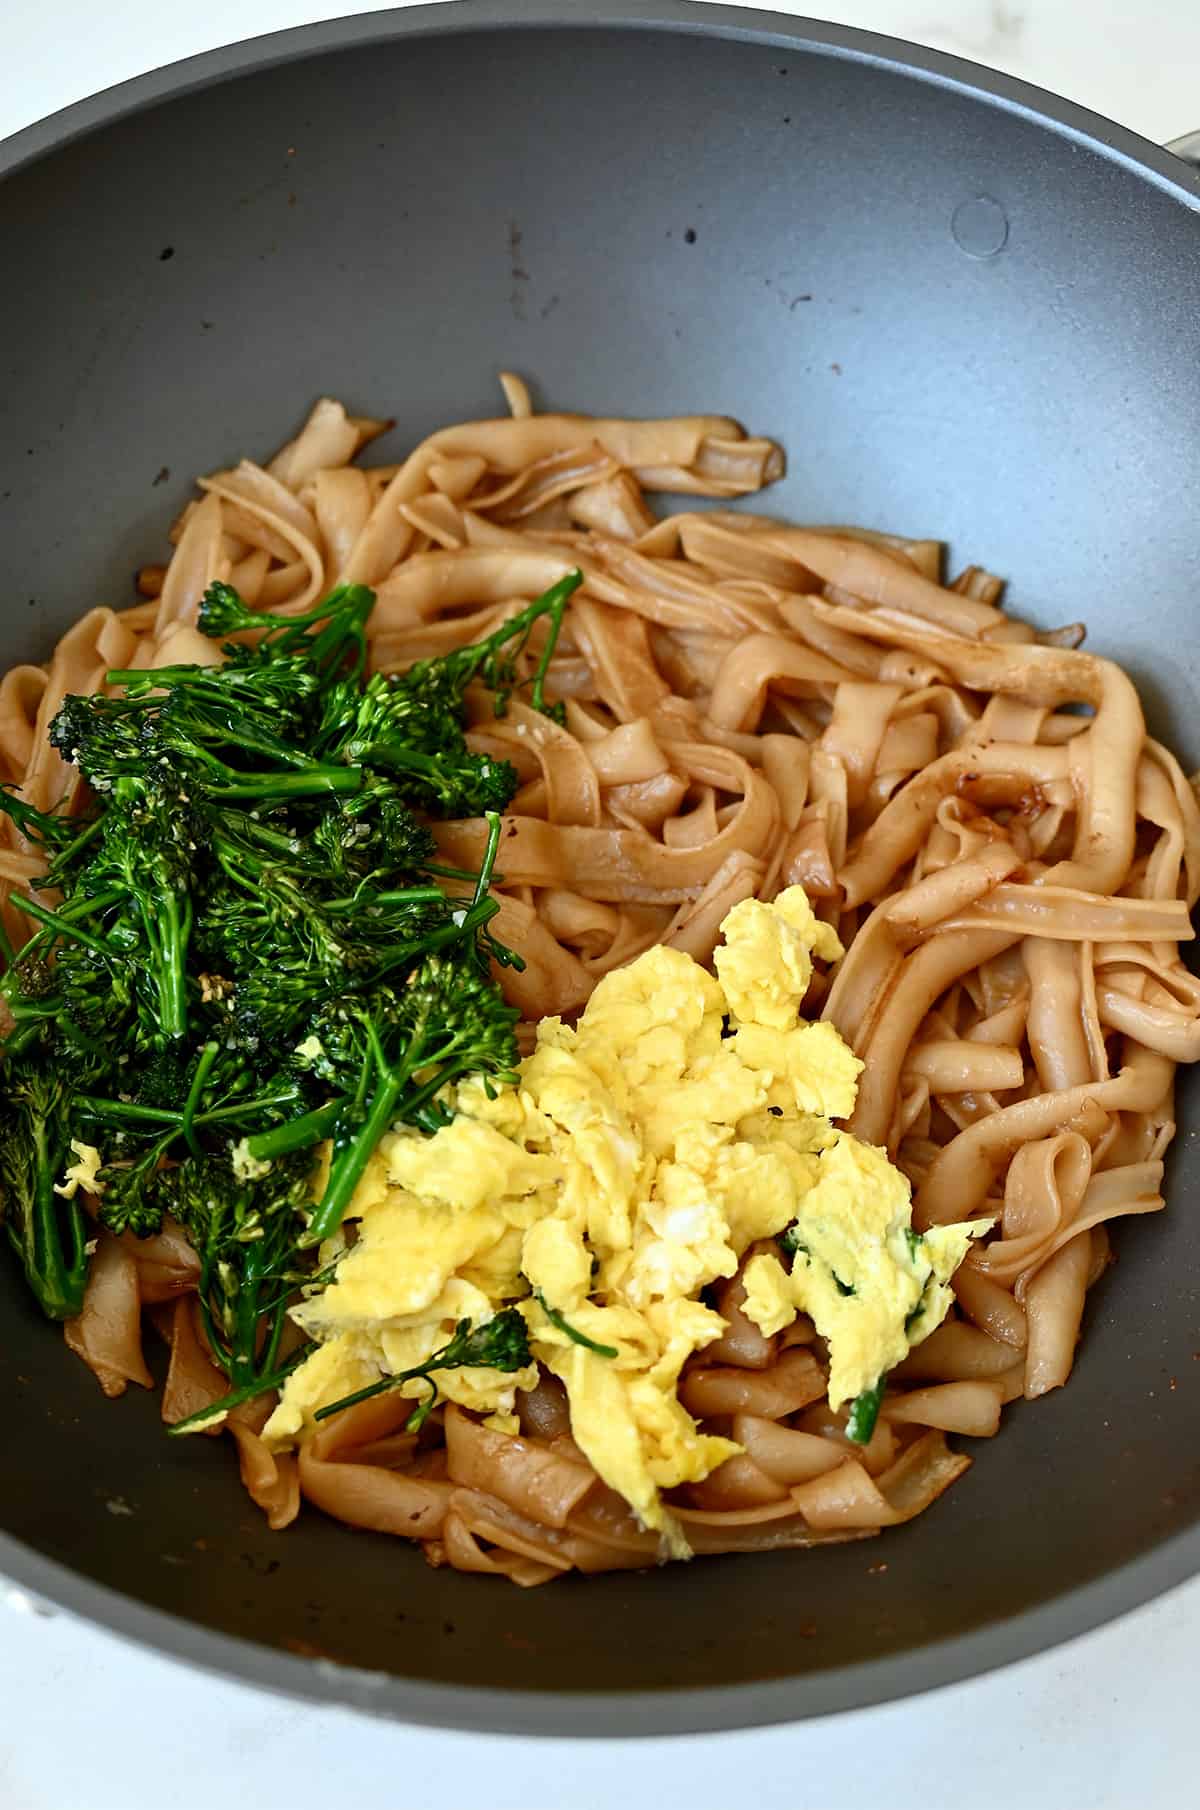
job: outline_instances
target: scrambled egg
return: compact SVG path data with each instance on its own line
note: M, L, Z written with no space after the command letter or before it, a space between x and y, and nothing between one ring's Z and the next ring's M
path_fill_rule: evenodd
M80 1190L95 1195L103 1193L103 1185L98 1179L98 1172L103 1166L103 1157L98 1148L72 1138L69 1146L75 1160L66 1168L62 1182L53 1184L53 1192L67 1200L73 1199Z
M333 1282L293 1311L318 1348L290 1377L265 1434L277 1446L306 1436L316 1411L375 1381L422 1364L464 1319L484 1323L507 1304L520 1304L534 1361L514 1374L476 1366L437 1371L438 1391L504 1431L517 1431L516 1392L535 1385L538 1361L565 1383L574 1438L599 1474L676 1555L688 1550L661 1492L705 1477L740 1448L699 1428L675 1391L685 1361L721 1335L725 1322L702 1298L707 1285L732 1276L750 1245L776 1239L792 1261L756 1254L746 1266L747 1313L769 1335L807 1312L829 1344L831 1407L872 1386L946 1315L950 1276L984 1222L913 1234L908 1183L882 1153L832 1126L852 1111L861 1064L830 1024L799 1021L815 955L833 962L843 950L796 887L769 905L745 900L727 915L713 976L682 952L658 947L600 981L576 1027L547 1018L515 1086L491 1098L478 1082L457 1089L453 1122L432 1136L401 1128L383 1138L352 1202L356 1242L325 1254L338 1259ZM556 1319L615 1355L581 1346ZM418 1401L429 1389L419 1378L399 1386Z
M950 1279L965 1255L971 1238L988 1230L991 1219L929 1229L922 1237L912 1232L909 1184L881 1150L842 1135L824 1152L819 1179L805 1197L784 1242L794 1253L790 1275L773 1255L756 1255L746 1264L744 1313L768 1336L791 1324L798 1309L811 1316L829 1346L829 1405L834 1410L870 1388L943 1320L951 1302Z

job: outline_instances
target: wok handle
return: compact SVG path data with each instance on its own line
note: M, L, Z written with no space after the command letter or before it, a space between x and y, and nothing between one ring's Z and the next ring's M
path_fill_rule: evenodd
M1200 130L1190 132L1167 143L1166 149L1194 168L1200 169Z

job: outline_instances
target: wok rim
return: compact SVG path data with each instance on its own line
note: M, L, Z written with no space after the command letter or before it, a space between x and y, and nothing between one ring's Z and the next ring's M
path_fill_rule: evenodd
M164 1657L290 1697L344 1706L401 1722L462 1731L565 1737L660 1736L745 1729L855 1711L959 1683L1060 1646L1138 1608L1200 1572L1200 1514L1194 1524L1085 1584L998 1622L895 1655L789 1678L640 1693L523 1691L429 1682L290 1654L270 1645L215 1631L101 1585L0 1530L0 1595L7 1578L14 1607L28 1591L34 1608L50 1604ZM435 4L326 20L236 42L151 70L67 106L0 141L0 180L83 136L159 104L238 77L326 53L408 38L462 36L499 29L656 31L757 43L889 69L1000 108L1107 155L1200 213L1200 176L1162 147L1078 104L984 66L884 34L773 12L672 0L574 0L565 12L561 0L442 0Z
M773 1680L651 1692L556 1692L511 1690L439 1683L349 1666L327 1658L301 1658L269 1645L214 1631L98 1584L0 1531L0 1603L8 1576L10 1607L43 1612L47 1603L163 1658L294 1699L350 1708L383 1719L465 1733L564 1738L641 1738L739 1731L855 1712L960 1684L1064 1646L1156 1599L1200 1572L1199 1522L1138 1557L1061 1596L965 1634L876 1660Z

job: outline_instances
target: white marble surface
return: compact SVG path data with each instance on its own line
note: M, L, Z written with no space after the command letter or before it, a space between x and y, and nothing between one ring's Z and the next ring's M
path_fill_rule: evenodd
M798 1727L670 1742L559 1744L450 1735L373 1723L340 1711L301 1707L185 1670L59 1614L44 1620L0 1605L0 1810L208 1810L229 1802L275 1810L310 1803L402 1803L410 1810L443 1804L571 1810L655 1804L657 1810L704 1810L737 1796L768 1810L858 1810L886 1802L890 1810L989 1810L1017 1799L1024 1810L1161 1810L1194 1802L1200 1750L1193 1680L1200 1626L1199 1580L1107 1629L994 1676L903 1704ZM952 50L1048 86L1162 141L1200 125L1200 10L1192 0L1145 0L1136 8L1111 0L859 0L826 8L826 15ZM225 42L344 11L383 11L386 0L339 9L331 0L209 0L200 8L168 0L0 0L0 135L134 73ZM777 0L777 10L804 13L812 8Z

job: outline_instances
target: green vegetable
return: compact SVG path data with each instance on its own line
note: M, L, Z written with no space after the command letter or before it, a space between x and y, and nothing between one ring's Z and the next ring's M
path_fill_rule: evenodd
M518 783L512 764L468 750L462 728L464 699L468 684L477 679L494 690L496 712L501 715L516 680L516 660L537 620L547 616L551 625L531 689L531 704L542 709L544 679L568 598L581 581L580 573L571 573L485 640L438 659L420 662L398 676L374 675L362 692L352 717L338 728L337 744L346 759L384 768L407 801L438 817L471 816L505 809Z
M510 1373L522 1368L531 1361L525 1321L517 1308L507 1308L485 1323L475 1326L467 1318L459 1321L451 1338L420 1365L384 1378L316 1411L313 1419L321 1421L349 1407L397 1387L407 1381L423 1377L429 1384L429 1394L416 1406L406 1422L406 1431L418 1431L436 1404L439 1392L433 1371L479 1365Z
M64 1171L68 1142L65 1133L66 1085L40 1064L16 1075L9 1083L0 1120L0 1181L4 1195L4 1224L11 1245L21 1261L28 1284L48 1318L59 1320L73 1317L81 1311L87 1267L83 1213L77 1199L67 1200L55 1193L55 1185Z
M540 1291L534 1291L534 1297L551 1323L576 1344L606 1358L615 1359L619 1354L617 1348L595 1341L568 1322L562 1314L548 1304Z
M783 1254L787 1256L794 1256L798 1253L807 1254L807 1248L803 1243L799 1236L797 1223L794 1222L777 1235L776 1241Z
M294 1370L316 1349L311 1342L306 1342L272 1371L262 1371L249 1382L231 1391L205 1408L198 1410L167 1427L169 1436L181 1436L204 1431L221 1423L233 1409L255 1399L269 1390L280 1389Z
M316 675L318 689L321 681L335 676L343 686L353 686L365 669L367 654L365 626L375 602L374 593L363 585L340 586L307 614L280 619L264 619L263 614L246 605L233 587L220 581L210 586L202 601L198 621L201 631L216 640L240 632L250 632L256 637L251 647L231 649L234 658L249 667L269 663L277 674L285 673L290 662L298 662L301 672Z
M855 1443L865 1445L869 1442L873 1434L884 1395L886 1379L882 1376L872 1388L861 1392L851 1403L846 1429L846 1437Z
M308 1279L307 1268L297 1266L296 1253L310 1196L311 1148L278 1160L261 1178L239 1178L227 1145L216 1154L203 1153L164 1172L157 1183L156 1198L182 1227L200 1260L199 1302L210 1352L237 1391L262 1380L275 1370L288 1301L296 1285Z
M339 1079L349 1083L347 1107L335 1130L332 1162L324 1194L300 1243L316 1245L337 1229L371 1155L384 1132L399 1118L432 1128L446 1116L434 1097L448 1084L469 1073L483 1074L491 1082L516 1082L514 1032L519 1010L508 1007L485 971L471 963L434 954L411 972L403 989L391 989L364 1002L349 1001L340 1006L341 1024L329 1024L329 1042L335 1031L342 1031L346 1067Z
M43 1311L58 1319L78 1313L86 1280L85 1221L79 1205L57 1193L74 1138L101 1151L98 1214L112 1231L151 1235L170 1211L184 1226L201 1259L200 1299L211 1347L240 1401L273 1385L286 1307L297 1288L322 1285L315 1245L336 1230L378 1136L398 1120L431 1130L446 1119L442 1089L471 1073L499 1085L515 1075L514 1011L504 1004L489 964L520 964L489 930L502 809L517 784L511 767L468 750L463 725L468 684L492 686L498 712L519 680L517 659L539 622L546 630L529 695L542 708L545 672L576 572L482 642L393 678L364 679L370 590L343 586L305 616L279 620L251 611L228 585L212 585L201 606L200 629L228 641L223 666L111 672L106 694L64 699L49 739L87 778L92 803L83 816L41 812L1 790L0 807L47 857L41 897L21 901L33 933L19 952L0 934L0 993L13 1022L0 1042L0 1215ZM439 867L427 818L453 811L488 816L489 846L478 874ZM318 1201L309 1194L314 1146L329 1136L335 1145L328 1183Z

